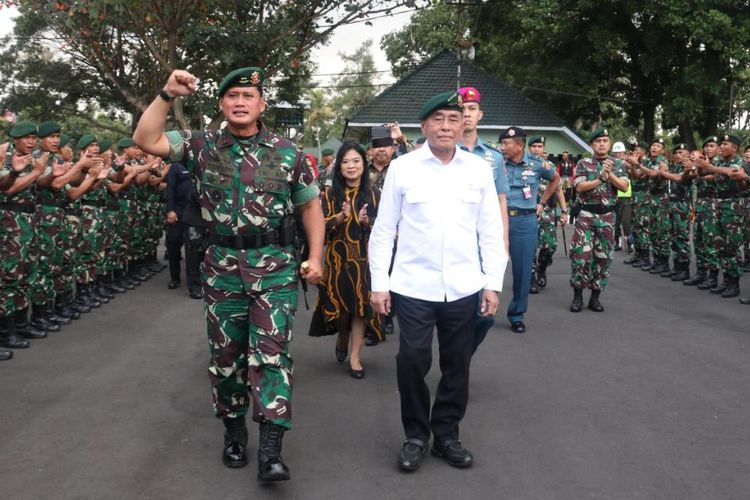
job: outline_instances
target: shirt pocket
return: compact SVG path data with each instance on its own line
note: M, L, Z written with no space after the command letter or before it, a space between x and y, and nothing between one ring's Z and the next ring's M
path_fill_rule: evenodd
M276 151L269 151L264 153L257 166L252 181L252 187L248 191L244 203L244 208L252 215L269 217L273 218L282 217L287 213L290 199L291 185L291 176L290 169Z

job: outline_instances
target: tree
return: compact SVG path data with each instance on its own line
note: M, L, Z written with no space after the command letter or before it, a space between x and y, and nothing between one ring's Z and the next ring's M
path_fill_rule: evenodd
M257 65L265 68L281 99L294 101L299 98L301 83L309 74L308 56L311 48L326 41L334 29L347 23L390 11L413 2L408 0L318 0L286 2L258 0L235 0L231 2L215 0L85 0L71 1L27 0L20 4L13 38L5 40L6 49L0 58L5 67L0 84L12 105L25 104L50 95L77 108L79 102L98 101L102 107L117 106L137 118L173 69L184 68L202 78L196 98L178 100L173 107L175 120L180 127L201 127L205 117L217 117L215 89L222 76L238 66Z

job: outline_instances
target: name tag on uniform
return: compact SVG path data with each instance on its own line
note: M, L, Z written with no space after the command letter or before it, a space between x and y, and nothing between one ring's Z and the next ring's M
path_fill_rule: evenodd
M523 187L523 193L524 199L528 199L532 197L531 188L529 185Z

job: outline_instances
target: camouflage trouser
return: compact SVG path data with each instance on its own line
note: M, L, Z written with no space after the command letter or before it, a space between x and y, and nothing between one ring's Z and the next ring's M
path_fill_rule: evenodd
M207 251L201 269L201 275L211 359L209 366L209 375L213 388L214 412L218 417L235 417L248 413L250 393L253 401L252 418L257 421L267 420L291 429L291 403L293 360L288 348L292 338L293 320L297 305L297 263L290 249L286 251L272 245L256 250L241 251L212 245Z
M112 248L116 224L117 212L104 208L97 214L99 222L101 226L101 231L97 243L96 276L103 276L109 273L112 269L112 260L113 254L110 249Z
M97 272L97 266L101 263L103 247L102 245L103 237L103 208L89 205L83 205L81 209L81 235L80 240L81 244L79 248L77 280L80 283L89 283L95 280Z
M30 279L30 300L33 305L43 305L53 303L55 296L55 283L60 280L62 272L62 250L60 244L60 233L64 225L64 212L62 208L39 205L36 210L34 223L36 235L32 252L33 266Z
M716 245L717 221L717 204L715 199L711 198L698 198L696 204L696 216L694 228L694 250L696 257L696 263L698 268L710 270L719 270L720 264Z
M657 194L651 193L651 211L648 224L650 229L651 248L654 256L668 259L670 254L670 243L669 239L670 231L669 206L669 198L667 193Z
M146 228L145 222L146 212L143 200L134 200L132 205L133 209L132 215L134 223L131 226L131 231L129 236L128 261L143 260Z
M743 274L743 263L741 257L741 251L744 239L745 227L745 210L744 203L741 198L732 199L718 200L719 222L716 242L721 244L720 258L723 270L726 275L734 277L741 277Z
M632 194L632 208L633 212L632 221L632 231L634 235L634 245L636 250L644 251L648 251L651 246L649 221L651 210L650 206L651 202L650 194L645 191L634 191Z
M126 269L129 260L131 240L133 231L133 227L136 223L133 210L132 201L128 199L119 199L119 221L116 230L119 243L119 247L111 249L116 254L114 268L116 270Z
M576 218L575 227L571 242L570 252L572 271L570 282L573 288L589 288L593 290L603 290L607 283L614 245L614 224L615 216L614 212L603 214L595 214L585 211L581 211L580 215Z
M107 209L104 213L104 223L105 231L109 236L109 240L104 247L105 257L105 262L103 270L103 274L108 274L114 271L118 271L124 268L121 251L122 245L121 239L122 233L120 229L123 224L121 214L119 210Z
M683 201L672 201L669 206L670 230L671 247L673 254L673 259L675 263L690 263L690 248L689 241L691 208L690 203Z
M750 262L750 198L747 197L743 199L745 207L745 214L744 225L745 229L744 250L744 254L745 262Z
M30 251L34 242L33 214L22 213L4 209L0 209L0 270L0 316L8 316L29 306L27 282L31 268L31 260Z
M552 262L552 257L555 252L557 247L556 228L556 216L555 209L545 207L538 219L538 253L537 264L547 268Z
M156 254L159 242L164 234L165 216L164 206L159 200L149 201L148 233L146 239L146 252L145 257L150 257Z
M79 248L82 238L82 223L79 215L75 215L68 213L66 217L66 223L64 232L65 238L62 239L63 253L63 279L61 284L65 289L57 289L58 292L72 290L75 282L83 282L79 274L80 268L78 261L79 259Z

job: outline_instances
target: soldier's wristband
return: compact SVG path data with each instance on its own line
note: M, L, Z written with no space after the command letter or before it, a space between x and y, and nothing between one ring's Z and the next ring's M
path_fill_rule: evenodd
M167 102L170 103L175 99L175 96L172 96L167 93L164 89L160 89L157 95Z
M21 172L11 169L10 170L9 175L13 177L19 177L21 173Z

